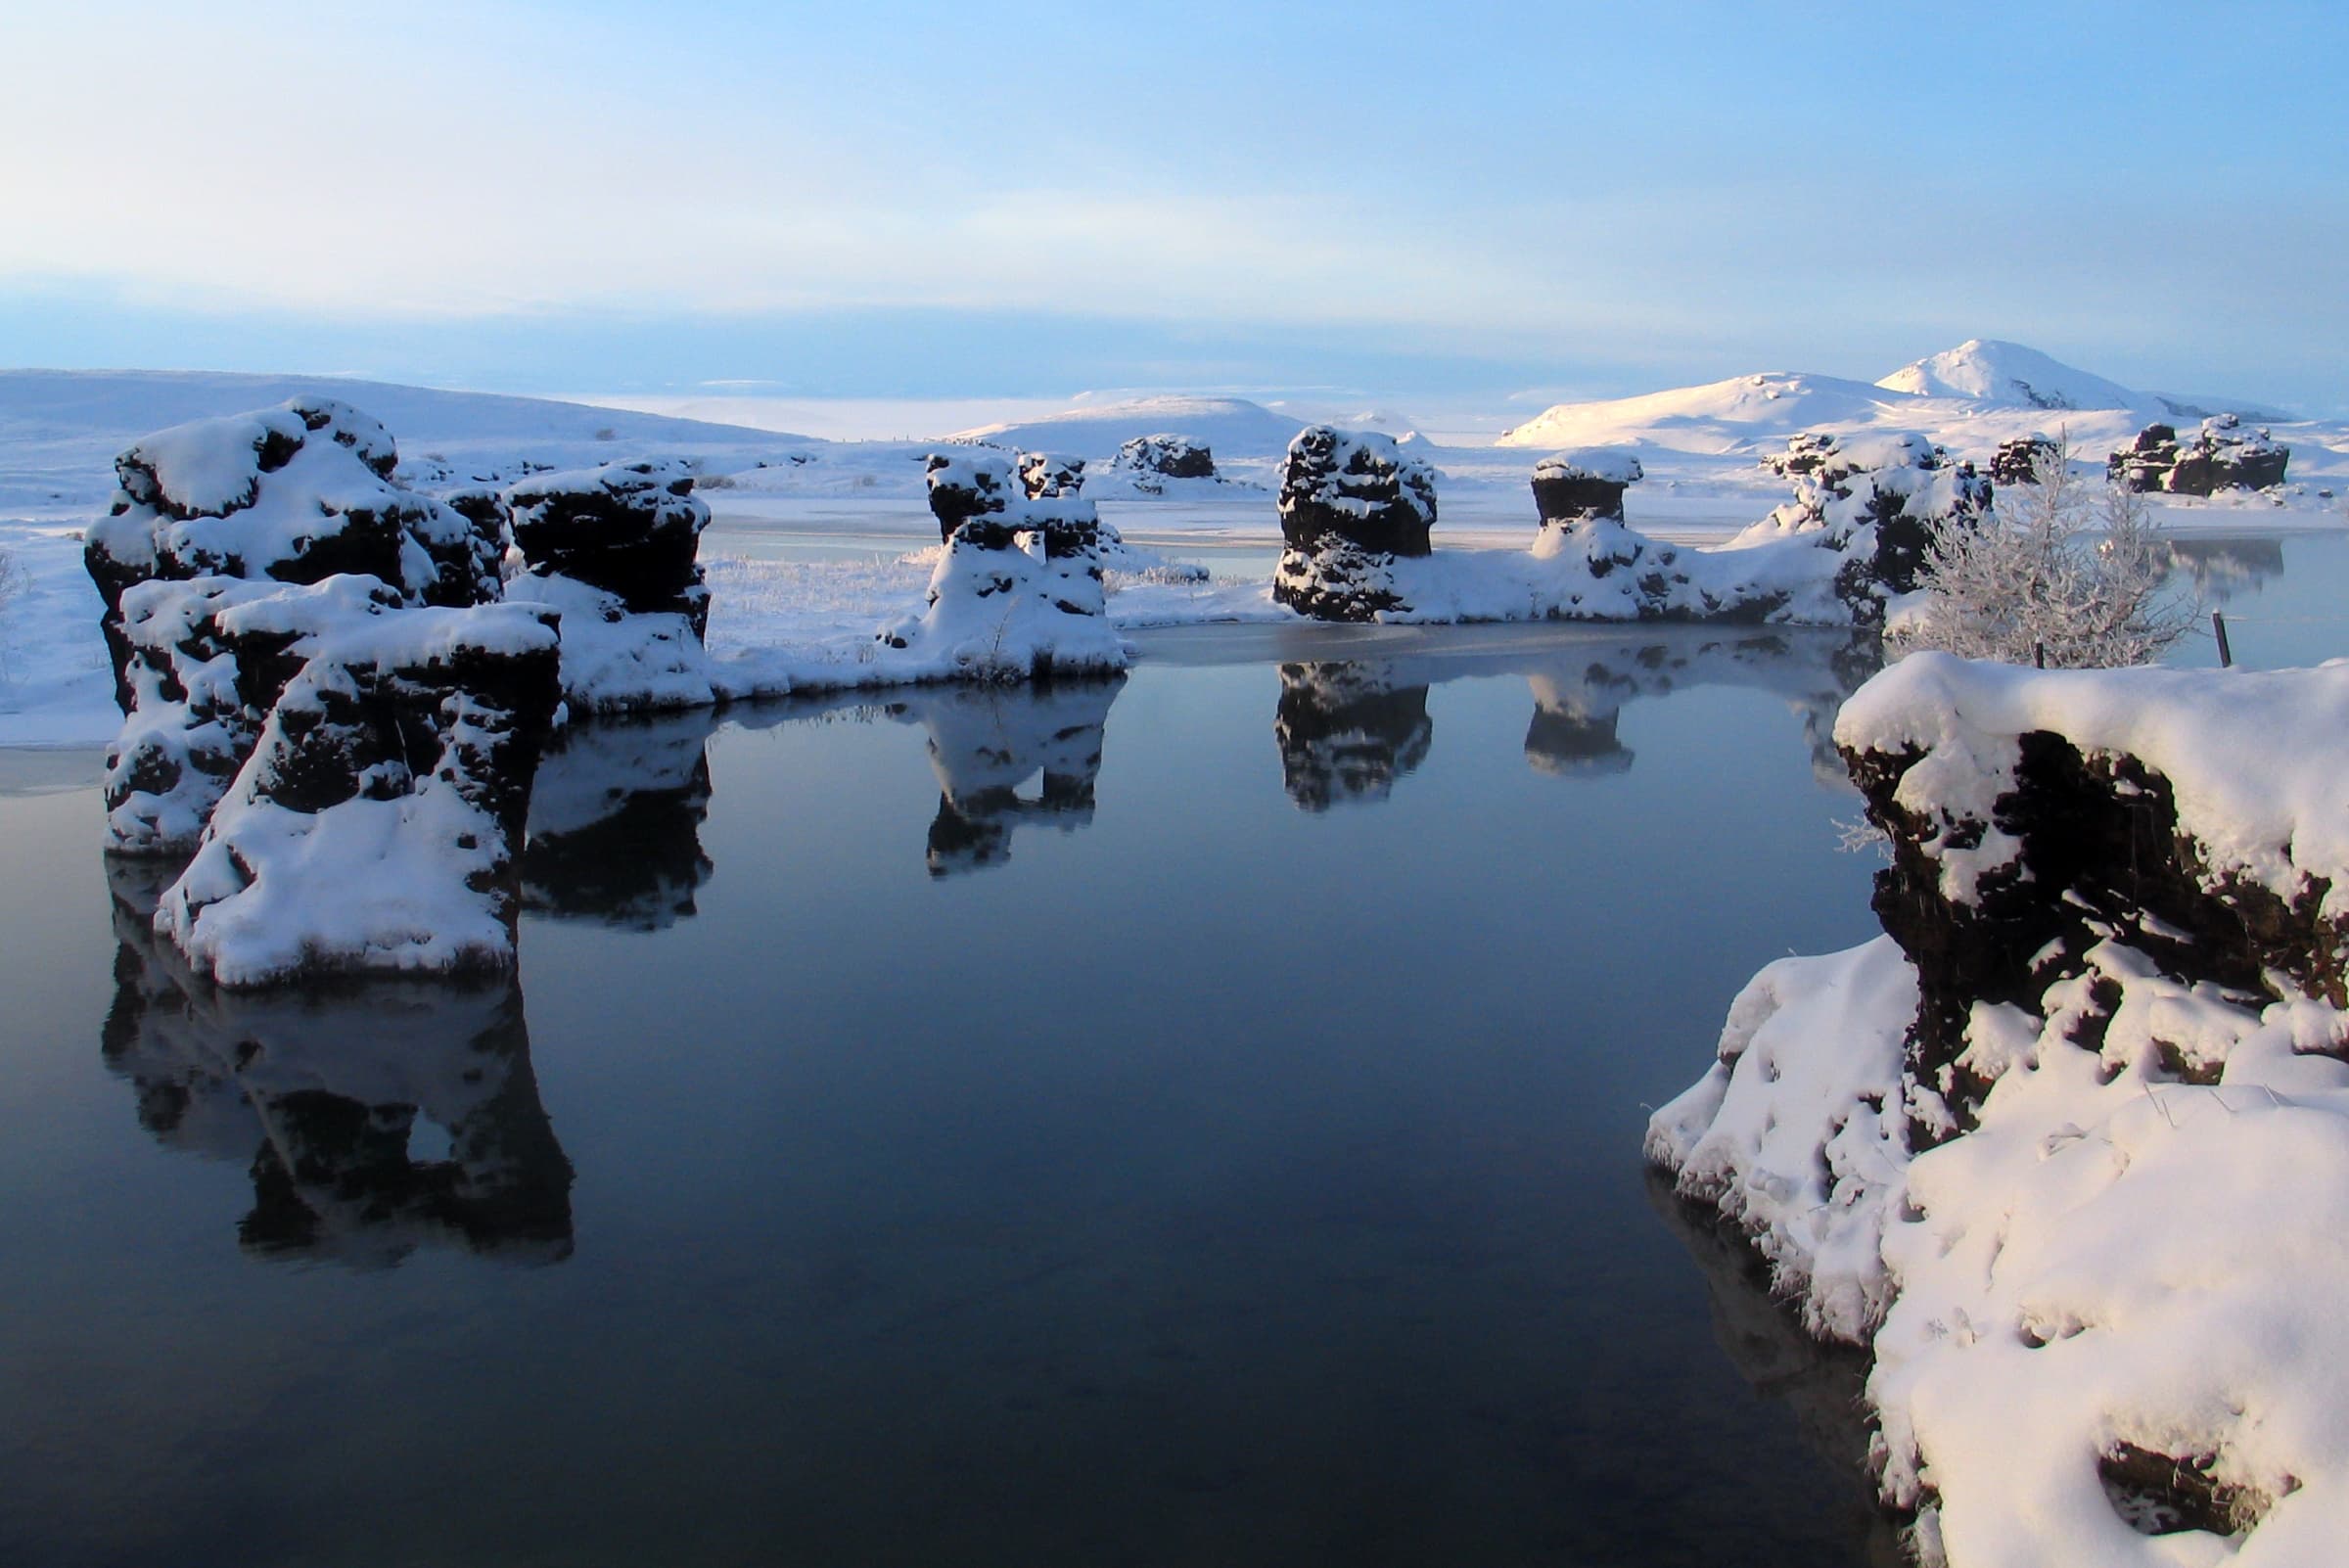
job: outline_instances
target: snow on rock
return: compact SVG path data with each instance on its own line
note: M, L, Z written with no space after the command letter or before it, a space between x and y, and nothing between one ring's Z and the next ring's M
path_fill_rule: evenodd
M1647 1150L1688 1196L1714 1203L1752 1236L1815 1331L1872 1343L1876 1458L1886 1501L1914 1515L1913 1546L1928 1564L2330 1564L2349 1526L2349 1254L2338 1239L2349 1222L2349 916L2338 894L2349 860L2339 737L2349 733L2349 663L2268 673L2171 670L2034 671L1919 653L1880 674L1846 705L1835 735L1894 855L1874 899L1888 936L1850 953L1773 964L1737 998L1715 1069L1651 1122Z
M1108 466L1113 476L1122 477L1135 492L1147 494L1166 494L1168 481L1215 481L1219 479L1210 445L1180 436L1161 434L1131 438L1122 444Z
M120 600L126 588L154 578L181 580L213 576L308 583L345 572L375 576L410 602L465 606L495 597L500 540L461 513L391 481L397 459L392 437L378 421L332 399L297 397L279 408L193 422L144 438L115 458L119 487L110 513L87 530L84 563L105 603L104 630L117 667L117 700L128 703L120 669L127 652L118 638Z
M1843 587L1858 609L1863 598L1914 591L1933 528L1948 522L1980 519L1991 507L1993 487L1969 463L1954 461L1947 451L1912 432L1852 437L1806 433L1789 438L1785 451L1764 455L1761 465L1795 483L1796 496L1731 541L1732 547L1817 533L1833 548L1852 550L1856 569Z
M1080 493L1084 480L1085 462L1084 458L1062 456L1039 452L1021 452L1018 462L1018 473L1025 494L1032 499L1050 499L1074 497Z
M156 920L204 978L228 988L255 987L301 974L346 970L490 971L512 966L516 912L514 854L522 840L532 775L560 697L555 619L523 605L330 615L332 581L313 590L288 589L220 609L214 619L226 637L287 638L287 653L304 660L277 696L244 764L211 814L192 862L164 895Z
M1437 518L1435 472L1428 464L1403 456L1390 437L1312 425L1293 438L1281 469L1278 508L1285 547L1274 577L1274 599L1318 620L1362 621L1406 604L1391 582L1389 570L1397 560L1429 556L1429 530Z
M925 464L930 508L939 523L941 541L950 539L958 527L969 519L999 514L1013 497L1026 492L1014 481L1014 459L1001 452L985 448L930 453Z
M2126 448L2112 452L2107 461L2107 480L2130 490L2205 496L2226 488L2261 489L2283 484L2290 449L2275 441L2267 429L2244 432L2237 416L2229 412L2204 420L2194 438L2182 444L2173 426L2157 423L2145 426Z
M237 1230L240 1246L258 1256L336 1260L370 1268L394 1264L423 1244L447 1244L525 1263L557 1260L571 1251L573 1175L535 1086L521 990L512 975L475 982L392 976L320 988L224 992L198 976L153 927L165 870L151 860L113 860L107 868L118 949L105 1042L107 1067L136 1087L140 1123L165 1147L249 1168L254 1196ZM421 1159L414 1135L426 1123L441 1130L446 1155Z
M694 476L691 466L678 459L619 464L536 476L508 486L501 495L509 515L511 534L527 575L570 578L617 596L630 614L677 614L692 620L697 640L707 623L708 594L697 561L700 535L711 518L707 504L692 494Z
M1915 395L1959 398L2051 410L2126 409L2144 401L2141 395L2120 385L2064 364L2036 349L2006 342L1977 339L1910 364L1875 383L1880 388Z
M1624 448L1589 448L1552 454L1536 464L1531 484L1543 529L1600 520L1624 524L1624 491L1642 477L1642 468L1635 454Z
M1021 501L1005 513L978 515L954 528L934 570L923 615L896 622L879 632L880 668L900 679L1022 679L1107 672L1124 669L1129 656L1106 616L1100 533L1092 502L1065 499Z

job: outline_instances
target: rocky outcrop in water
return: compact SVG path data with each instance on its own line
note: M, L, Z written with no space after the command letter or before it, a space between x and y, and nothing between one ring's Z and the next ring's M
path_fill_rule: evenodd
M2107 461L2107 480L2129 490L2204 496L2229 488L2259 489L2283 484L2290 449L2275 441L2266 429L2246 430L2234 414L2221 414L2205 420L2194 437L2182 442L2174 427L2156 423L2142 429L2129 446L2111 454Z
M110 517L91 529L86 558L106 603L105 626L126 722L107 760L108 843L115 853L195 857L161 899L157 919L207 981L239 988L338 969L497 969L512 963L515 910L512 858L538 756L559 700L556 618L530 605L491 603L505 530L503 506L457 509L391 484L397 454L382 426L340 404L299 400L278 409L182 426L142 440L117 459L123 488Z
M688 465L674 460L614 464L592 469L538 475L508 486L502 496L515 545L530 577L563 577L610 595L629 615L669 614L685 617L698 640L707 627L709 596L697 559L699 539L711 517L708 505L693 494L694 477Z
M1429 530L1437 519L1435 473L1428 464L1404 456L1392 438L1376 434L1340 432L1326 425L1306 428L1291 443L1281 467L1278 508L1285 547L1272 583L1274 599L1319 621L1366 621L1405 604L1389 574L1394 561L1430 555Z

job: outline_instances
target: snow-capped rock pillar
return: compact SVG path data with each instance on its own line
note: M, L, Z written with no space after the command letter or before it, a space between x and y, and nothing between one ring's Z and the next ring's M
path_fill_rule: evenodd
M1274 599L1310 616L1326 621L1370 621L1381 611L1406 608L1390 571L1396 560L1430 555L1430 529L1437 519L1435 474L1427 464L1404 456L1389 437L1313 425L1293 439L1281 466L1278 507L1285 546L1274 579Z

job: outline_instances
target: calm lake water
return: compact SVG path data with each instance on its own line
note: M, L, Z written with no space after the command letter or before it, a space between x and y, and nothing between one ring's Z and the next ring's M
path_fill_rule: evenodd
M1702 1072L1730 996L1763 962L1866 939L1869 858L1835 850L1859 804L1820 746L1835 705L1870 665L1845 638L1540 629L1221 628L1154 634L1123 682L773 705L572 733L537 789L518 984L472 991L417 984L273 999L197 992L142 928L155 873L104 861L90 761L15 760L0 804L7 1070L0 1078L0 1560L13 1564L1826 1564L1866 1562L1884 1546L1858 1471L1857 1365L1809 1352L1720 1241L1653 1192L1637 1154L1647 1110ZM2345 558L2335 538L2286 544L2267 578L2233 574L2238 659L2274 633L2340 639L2281 586Z

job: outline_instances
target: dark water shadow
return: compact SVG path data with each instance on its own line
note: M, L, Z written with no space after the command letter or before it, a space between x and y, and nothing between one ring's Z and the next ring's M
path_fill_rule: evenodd
M1867 1465L1872 1429L1864 1395L1871 1358L1862 1349L1819 1342L1804 1331L1794 1312L1772 1294L1766 1266L1748 1243L1711 1210L1680 1198L1668 1176L1651 1170L1646 1175L1646 1199L1660 1222L1680 1241L1705 1280L1714 1340L1757 1397L1784 1404L1803 1444L1839 1483L1834 1529L1851 1543L1852 1558L1882 1568L1899 1568L1907 1561L1897 1541L1900 1522L1880 1506Z
M193 975L175 948L151 927L158 899L179 868L163 861L108 858L116 946L115 995L100 1036L106 1065L135 1086L139 1123L164 1146L199 1157L249 1162L254 1201L237 1226L241 1245L253 1256L330 1261L365 1268L392 1265L422 1246L440 1245L526 1264L559 1261L572 1251L571 1168L538 1096L519 981L382 979L247 992L226 992ZM427 1129L445 1141L445 1152L422 1153Z
M522 907L530 913L645 931L662 929L696 914L696 895L715 869L700 840L713 793L706 744L718 723L714 711L704 709L647 718L601 719L570 725L558 734L537 767L520 867Z

